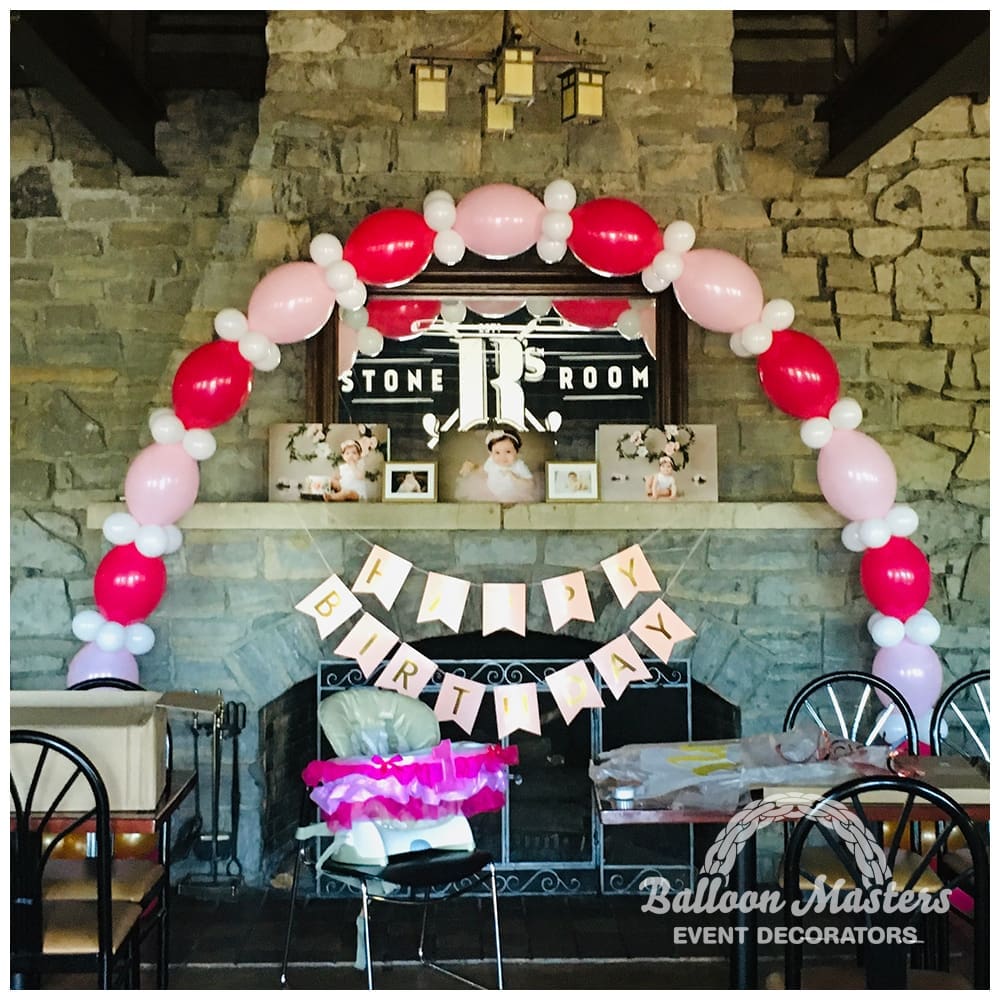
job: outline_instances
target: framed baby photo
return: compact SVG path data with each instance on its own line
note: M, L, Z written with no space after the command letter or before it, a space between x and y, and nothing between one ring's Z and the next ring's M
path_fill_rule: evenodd
M598 465L592 462L548 462L546 466L546 500L551 501L565 502L584 501L594 501L599 499Z
M600 474L600 496L602 501L697 502L718 502L717 429L715 425L683 425L600 425L597 434L597 457Z
M442 501L461 502L527 503L544 501L546 492L545 464L555 456L553 435L545 432L521 431L512 427L494 426L478 428L462 432L450 431L442 434L438 446L439 496Z
M433 501L437 500L437 463L405 462L387 462L384 471L384 501L406 501L410 502Z
M383 472L389 444L389 427L381 424L345 424L295 423L272 425L269 430L268 479L268 500L272 502L310 500L380 502L383 498Z

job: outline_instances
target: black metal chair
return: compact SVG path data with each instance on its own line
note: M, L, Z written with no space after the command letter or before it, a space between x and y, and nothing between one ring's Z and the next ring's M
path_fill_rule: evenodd
M786 932L783 973L772 973L765 984L771 989L836 988L842 990L856 988L969 988L969 981L954 973L908 967L908 945L919 936L915 924L931 909L939 913L947 907L944 892L960 886L975 897L971 960L972 988L989 988L988 857L983 839L965 810L947 794L918 779L895 776L880 776L855 779L834 788L816 802L790 833L784 861L783 916ZM846 963L806 966L803 960L803 915L810 910L794 905L802 899L802 882L815 882L819 875L805 861L808 845L819 840L836 856L860 893L858 910L870 906L872 913L853 913L847 923L866 927L861 969ZM968 872L945 875L934 872L950 839L958 835L964 842L972 858ZM906 912L899 906L892 912L880 902L892 885L896 893L906 890L917 894L910 899L927 900ZM935 838L909 840L915 819L934 821ZM904 850L917 859L915 864L900 864ZM874 849L884 845L884 865ZM887 826L893 831L887 842L883 839Z
M109 990L119 983L138 988L137 930L143 909L137 904L112 898L112 844L108 796L103 780L90 760L68 741L47 733L28 730L11 730L11 978L12 988L36 987L45 973L95 973L97 987ZM46 870L59 843L76 831L92 827L95 852L89 863L92 894L88 899L51 899L44 891Z
M930 728L930 740L934 755L960 755L967 758L983 760L988 767L990 760L990 671L981 670L960 678L948 687L939 698L931 715Z
M885 726L895 719L901 720L904 726L906 751L914 755L918 753L918 729L915 717L904 696L890 683L871 674L859 671L839 671L819 676L807 684L795 695L786 712L783 729L789 731L803 714L836 737L862 743L868 746L878 743L891 743L884 736ZM890 704L884 706L878 698L880 692Z

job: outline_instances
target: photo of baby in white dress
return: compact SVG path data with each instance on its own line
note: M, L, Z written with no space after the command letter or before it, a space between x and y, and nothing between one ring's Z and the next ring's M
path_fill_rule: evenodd
M544 475L545 451L550 445L550 439L544 434L523 434L514 428L502 427L482 432L471 431L442 441L442 488L448 483L452 494L448 499L460 502L472 501L510 503L526 503L539 502L544 499L545 489Z

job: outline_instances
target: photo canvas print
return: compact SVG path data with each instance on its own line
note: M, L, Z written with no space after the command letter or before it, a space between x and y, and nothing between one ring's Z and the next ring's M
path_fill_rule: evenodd
M545 465L553 456L554 444L552 434L502 427L486 427L462 432L445 432L438 445L439 496L442 501L457 502L531 503L544 501L546 486Z
M384 466L388 452L389 427L382 424L341 424L299 423L271 425L269 432L268 499L274 501L378 502L382 500Z
M644 501L661 503L703 501L718 502L717 429L714 425L600 425L597 435L597 455L600 474L600 495L602 501Z

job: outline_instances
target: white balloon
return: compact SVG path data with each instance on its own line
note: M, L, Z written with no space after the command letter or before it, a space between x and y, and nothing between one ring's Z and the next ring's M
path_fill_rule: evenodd
M189 456L199 462L211 458L216 451L217 443L211 432L205 429L194 429L187 431L181 445Z
M651 265L641 271L641 279L644 286L651 293L656 294L663 291L669 286L670 282L656 273Z
M155 442L161 444L174 444L181 441L185 432L184 424L171 409L159 409L150 414L149 425L150 432Z
M125 648L134 655L141 655L150 651L155 643L155 636L152 629L144 623L135 623L125 627Z
M536 248L539 258L546 263L553 264L562 260L566 253L568 245L564 242L552 240L546 237L542 236L538 241Z
M752 355L760 355L770 349L773 341L773 333L767 326L761 323L751 323L740 331L741 343Z
M340 309L340 316L346 325L355 330L359 330L368 324L369 315L368 310L364 307L354 310L348 310L342 307Z
M246 316L240 311L234 308L225 308L216 314L213 323L215 331L221 339L229 341L238 341L247 330L248 326Z
M741 333L737 332L730 335L729 345L732 352L737 356L743 358L748 358L753 356L751 352L746 349L743 344Z
M863 416L861 406L852 398L842 398L832 406L829 412L829 418L834 427L838 429L856 429L860 424Z
M542 218L541 231L544 236L553 241L566 242L572 234L573 228L573 220L569 213L563 212L549 211Z
M761 313L760 322L767 326L773 331L788 329L794 321L795 311L792 303L784 299L775 299L766 303Z
M621 314L616 321L616 326L620 334L627 340L634 340L639 338L642 334L640 315L638 311L634 309L628 309Z
M427 209L432 203L439 201L443 201L454 205L454 199L450 193L440 188L429 193L425 197L423 203L423 209L425 213Z
M343 258L343 247L341 242L335 235L323 233L318 235L310 242L309 251L312 261L321 267L326 268Z
M436 234L433 243L433 254L439 261L447 266L453 266L462 260L466 251L465 241L459 233L453 229L449 228Z
M563 419L561 414L556 411L550 411L546 417L545 424L546 429L554 433L560 429Z
M548 298L539 296L531 296L526 299L526 308L529 314L534 317L539 318L547 316L552 307L552 300Z
M325 270L325 279L328 286L339 293L352 287L357 280L356 268L347 260L339 260L328 266ZM338 301L344 302L338 296Z
M98 629L94 639L95 644L103 651L110 652L121 650L125 644L125 630L124 626L116 622L107 621Z
M884 519L880 518L871 518L861 521L859 529L859 536L866 548L875 549L883 547L891 539L891 533Z
M673 282L682 275L684 267L682 259L678 254L664 249L655 255L652 262L652 268L657 275L668 282Z
M841 539L845 548L853 552L863 552L866 546L860 536L860 523L853 521L845 525L841 533Z
M884 738L889 745L894 747L907 739L907 731L905 721L896 710L887 719L882 731Z
M255 370L266 372L275 370L281 364L281 355L280 350L277 345L271 342L264 357L254 363Z
M367 290L365 285L359 281L355 281L348 289L337 291L337 301L345 308L349 310L359 309L365 304L367 297Z
M174 525L170 524L163 527L167 537L167 541L165 550L165 554L171 554L179 550L183 542L183 536L181 530Z
M906 537L912 534L917 528L919 524L919 517L914 509L906 505L896 504L885 514L885 520L892 535L900 537Z
M384 340L382 334L376 329L367 325L358 332L358 351L368 356L373 357L378 355L383 350Z
M135 537L135 547L143 555L150 558L157 558L165 554L167 541L166 533L163 527L156 525L144 525L138 528Z
M451 300L443 302L440 315L445 322L456 324L460 324L465 320L467 313L467 308L463 302L456 300Z
M424 209L424 219L428 227L436 232L446 231L452 228L456 220L457 212L456 207L452 201L439 198L431 201Z
M669 224L664 231L664 249L673 253L682 254L690 250L695 242L696 235L693 225L680 219Z
M925 609L921 609L905 621L905 636L913 642L922 645L930 646L937 642L941 634L941 625L932 613Z
M74 636L84 642L90 642L95 639L99 629L105 624L106 620L100 612L92 609L88 609L79 612L74 617L72 623L72 629Z
M250 331L239 340L239 352L244 359L254 364L262 360L268 355L268 351L271 341L261 333Z
M890 647L898 645L903 639L905 635L903 622L896 617L884 615L871 625L869 631L874 642L881 647Z
M108 516L103 523L102 529L104 537L115 546L129 544L134 540L138 525L136 519L130 514L126 512L116 512Z
M575 207L577 196L576 190L572 183L564 179L557 179L546 186L543 196L543 203L548 210L568 213Z
M918 736L919 740L925 743L931 743L930 732L930 724L932 711L917 719L918 727ZM948 737L950 729L947 722L943 716L939 719L938 730L940 739L944 740Z
M800 431L800 438L807 447L814 449L821 449L832 439L833 428L828 418L814 417L803 422Z

